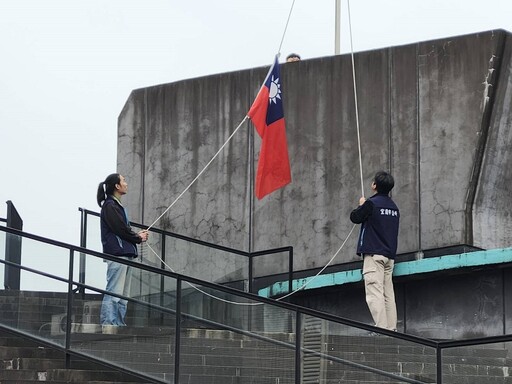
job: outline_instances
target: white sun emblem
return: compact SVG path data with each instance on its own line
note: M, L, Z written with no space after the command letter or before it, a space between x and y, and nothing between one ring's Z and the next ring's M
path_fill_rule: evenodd
M269 92L269 103L273 102L277 105L277 98L281 99L280 94L281 94L281 90L280 89L281 85L279 83L279 78L274 79L274 76L272 75Z

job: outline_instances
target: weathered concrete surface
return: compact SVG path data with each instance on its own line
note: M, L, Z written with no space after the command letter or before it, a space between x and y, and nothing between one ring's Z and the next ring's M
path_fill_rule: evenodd
M510 34L504 31L491 31L477 34L359 53L355 57L365 193L375 171L381 169L391 170L397 180L393 196L402 211L399 252L404 253L462 244L470 240L484 249L509 246L511 204L507 188L511 179L508 149L511 143L509 107L512 96ZM291 184L258 202L252 194L253 174L259 151L260 140L246 123L197 182L155 226L233 248L257 250L287 245L294 246L295 270L325 266L353 227L347 217L361 196L351 62L348 54L285 64L281 67L292 178ZM258 68L167 84L133 91L119 118L118 168L128 178L131 190L126 200L132 219L150 224L166 209L208 162L244 117L268 69ZM243 278L243 266L231 261L221 266L215 256L186 250L177 245L166 252L173 261L175 270L218 281L214 268L227 268L230 279ZM356 230L333 264L357 260L355 253ZM496 92L490 94L487 82L492 57L502 67ZM267 273L283 272L287 269L286 258L277 256L267 267ZM467 197L471 189L479 192L468 208ZM488 109L490 126L486 126L486 102L495 107ZM481 169L474 165L483 160Z
M419 114L420 204L421 246L425 248L434 248L447 245L465 242L464 225L465 200L467 192L481 125L485 93L485 82L488 71L488 63L491 58L498 55L498 37L492 33L474 35L456 39L447 39L431 43L423 43L418 46Z
M417 251L421 249L420 222L419 166L418 153L419 143L418 138L419 134L418 123L418 97L410 97L418 94L417 67L417 45L408 46L390 49L390 78L393 84L390 90L390 109L395 112L391 114L390 126L403 128L393 130L394 138L390 147L390 161L392 165L396 186L396 190L393 194L399 204L402 214L400 220L401 228L399 242L401 251Z
M184 190L226 140L238 122L239 116L244 116L249 97L246 86L250 74L239 72L186 81L133 91L119 119L119 135L118 162L120 172L127 176L130 190L126 200L131 219L151 225ZM247 249L249 220L248 145L248 128L246 124L207 170L190 189L155 226L211 242L239 249ZM211 281L216 281L228 275L230 280L247 278L246 260L239 257L218 257L217 252L183 242L166 242L166 261L173 270ZM161 246L159 239L152 239L151 246L155 251L160 252ZM161 264L149 251L146 256L152 263ZM142 192L142 202L139 198L138 190Z
M511 191L512 177L512 146L512 116L511 112L512 100L512 48L511 35L507 34L503 37L504 41L502 52L493 59L493 63L489 65L498 69L493 73L497 78L495 87L489 87L489 91L495 94L494 103L489 106L491 110L490 117L489 136L485 148L485 153L473 211L474 229L474 244L484 248L507 246L511 245L512 222Z
M463 339L510 334L512 324L510 307L512 299L510 293L511 269L483 269L475 273L435 274L419 279L395 279L395 292L398 316L398 331L427 338L442 339ZM366 304L363 282L340 288L327 288L314 290L310 292L300 292L292 297L293 303L365 323L372 324L372 319Z

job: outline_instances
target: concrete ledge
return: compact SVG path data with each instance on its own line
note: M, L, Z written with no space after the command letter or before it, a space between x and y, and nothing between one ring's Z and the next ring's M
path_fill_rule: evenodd
M421 274L462 268L484 266L499 264L512 263L512 248L497 249L471 252L453 255L447 255L397 263L394 270L393 276L399 277L417 275ZM323 288L338 285L360 282L363 280L361 268L356 269L297 279L292 281L292 290L295 291L302 287L302 290ZM270 286L259 290L258 295L264 297L271 297L286 294L288 293L288 281L277 282Z

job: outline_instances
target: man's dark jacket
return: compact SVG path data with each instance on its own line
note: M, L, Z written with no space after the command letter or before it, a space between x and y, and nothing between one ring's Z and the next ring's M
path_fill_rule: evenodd
M350 215L351 221L356 224L362 224L357 247L357 254L361 256L365 254L377 254L385 256L393 260L396 256L400 214L398 208L391 198L386 194L377 193L365 201L366 202L352 211Z

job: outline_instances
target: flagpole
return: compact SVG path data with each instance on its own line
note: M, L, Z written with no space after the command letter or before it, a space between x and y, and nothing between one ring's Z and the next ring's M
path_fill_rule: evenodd
M243 120L239 124L220 148L210 160L197 175L189 184L178 196L167 208L149 227L147 227L146 231L149 231L177 202L192 186L222 151L227 144L229 143L232 138L249 117L245 116Z
M248 245L248 252L252 252L253 248L253 220L254 198L254 186L255 180L254 173L254 156L255 152L254 145L255 142L254 137L254 129L249 129L248 142L249 152L248 156L249 160L248 164L249 166L249 227L248 234L249 238Z
M341 38L340 39L341 31L341 0L335 0L335 51L335 55L339 55L340 54Z

